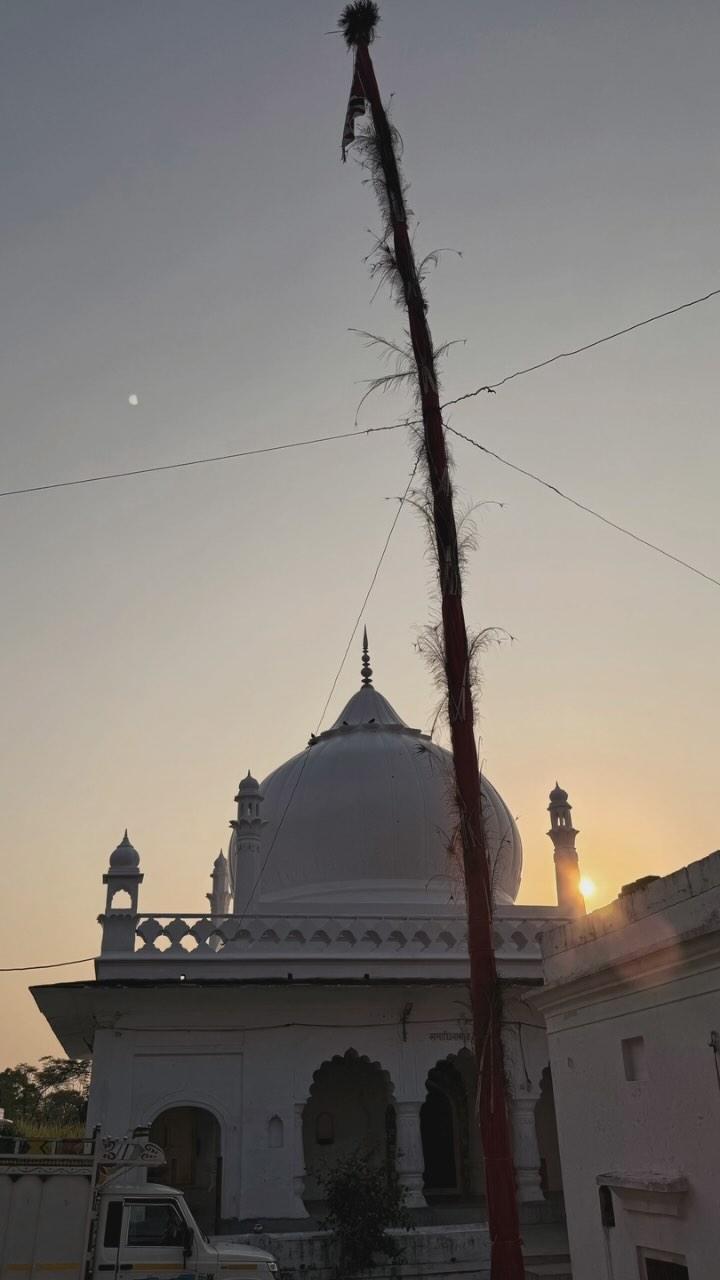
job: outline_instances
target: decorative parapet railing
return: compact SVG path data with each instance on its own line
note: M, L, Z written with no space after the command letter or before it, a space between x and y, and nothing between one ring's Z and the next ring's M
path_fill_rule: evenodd
M103 937L101 962L150 962L157 973L157 966L174 962L201 968L201 961L216 966L234 961L249 975L251 969L279 965L285 974L288 964L300 965L300 972L332 962L337 970L381 962L384 969L405 962L414 968L423 962L443 968L453 961L465 968L468 962L466 921L463 913L385 917L334 914L305 916L272 915L234 916L111 913L101 918ZM499 908L494 921L495 952L499 965L523 963L539 967L541 958L538 936L542 929L562 918L555 908Z

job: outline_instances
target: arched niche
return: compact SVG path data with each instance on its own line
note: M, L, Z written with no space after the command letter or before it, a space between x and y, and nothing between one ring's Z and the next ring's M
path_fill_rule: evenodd
M283 1122L280 1116L275 1115L270 1118L268 1125L268 1144L271 1149L281 1149L284 1145L284 1127Z
M217 1118L205 1107L184 1105L168 1108L155 1117L150 1129L150 1140L158 1144L165 1152L167 1163L163 1168L148 1171L150 1180L168 1184L183 1191L187 1202L199 1226L208 1233L219 1230L221 1188L222 1179L221 1132Z
M326 1061L315 1072L302 1120L305 1177L303 1198L311 1212L320 1207L323 1200L322 1175L343 1159L359 1152L378 1164L395 1160L396 1130L393 1086L389 1075L380 1065L351 1049Z
M420 1120L424 1165L423 1192L429 1203L441 1204L445 1202L474 1202L484 1194L482 1158L478 1128L475 1119L475 1101L477 1086L477 1069L474 1057L466 1048L440 1061L429 1071L426 1083L426 1096L420 1114Z

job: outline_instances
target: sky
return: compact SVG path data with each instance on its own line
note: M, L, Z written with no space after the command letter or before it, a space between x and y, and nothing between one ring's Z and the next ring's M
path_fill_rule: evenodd
M6 0L0 11L0 350L3 490L352 430L365 382L386 368L353 329L402 338L402 316L370 282L366 261L380 218L357 163L341 164L339 144L352 69L329 0ZM259 778L303 746L315 728L412 465L407 433L398 431L232 462L1 499L3 925L0 967L48 964L95 955L107 859L126 827L142 858L144 910L202 911L212 861L227 838L237 780L250 768ZM552 0L384 0L374 63L401 135L419 252L449 247L427 286L435 341L459 340L442 365L446 399L720 286L718 149L720 8L708 2ZM598 906L640 874L664 874L720 847L717 799L718 589L587 516L457 439L453 444L459 501L476 505L478 544L468 563L465 600L469 626L502 628L511 638L485 654L479 712L482 764L518 819L526 855L520 902L554 901L546 798L557 778L570 793L584 871L596 881ZM720 568L717 510L720 298L455 407L450 424L717 578ZM420 520L404 509L365 612L376 684L410 724L429 727L437 697L415 641L437 606ZM60 1051L27 991L28 982L88 979L90 966L0 976L0 1066ZM361 427L393 422L409 411L403 394L371 396L360 412ZM360 682L357 640L328 712L333 718Z

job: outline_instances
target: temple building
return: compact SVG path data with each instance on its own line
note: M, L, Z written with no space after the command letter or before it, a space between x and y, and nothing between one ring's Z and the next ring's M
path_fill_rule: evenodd
M419 1224L484 1222L483 1157L474 1116L477 1067L472 1044L468 986L467 924L455 828L451 755L420 730L409 727L375 686L365 644L360 687L328 729L258 783L249 772L239 784L229 846L213 863L208 910L145 914L139 902L144 869L126 833L108 860L101 943L94 980L35 987L34 997L68 1055L94 1059L88 1123L117 1134L144 1123L167 1151L169 1166L162 1179L184 1189L200 1223L211 1231L241 1232L261 1224L269 1232L310 1230L322 1214L324 1172L338 1157L360 1148L376 1161L393 1161ZM527 996L543 984L539 933L585 912L568 794L556 785L548 806L558 888L558 904L518 906L523 846L511 810L487 778L482 776L483 813L492 865L496 959L504 990L506 1067L510 1086L517 1185L525 1224L563 1222L563 1199L549 1054L543 1015Z

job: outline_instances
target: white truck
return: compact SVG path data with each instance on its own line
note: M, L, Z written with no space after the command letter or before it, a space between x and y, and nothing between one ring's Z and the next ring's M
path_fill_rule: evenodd
M147 1130L136 1130L128 1138L116 1140L94 1135L92 1139L38 1144L0 1137L0 1280L131 1280L163 1280L256 1280L278 1273L273 1256L259 1249L209 1239L197 1225L180 1191L147 1181L138 1171L166 1164L162 1150L147 1140Z

